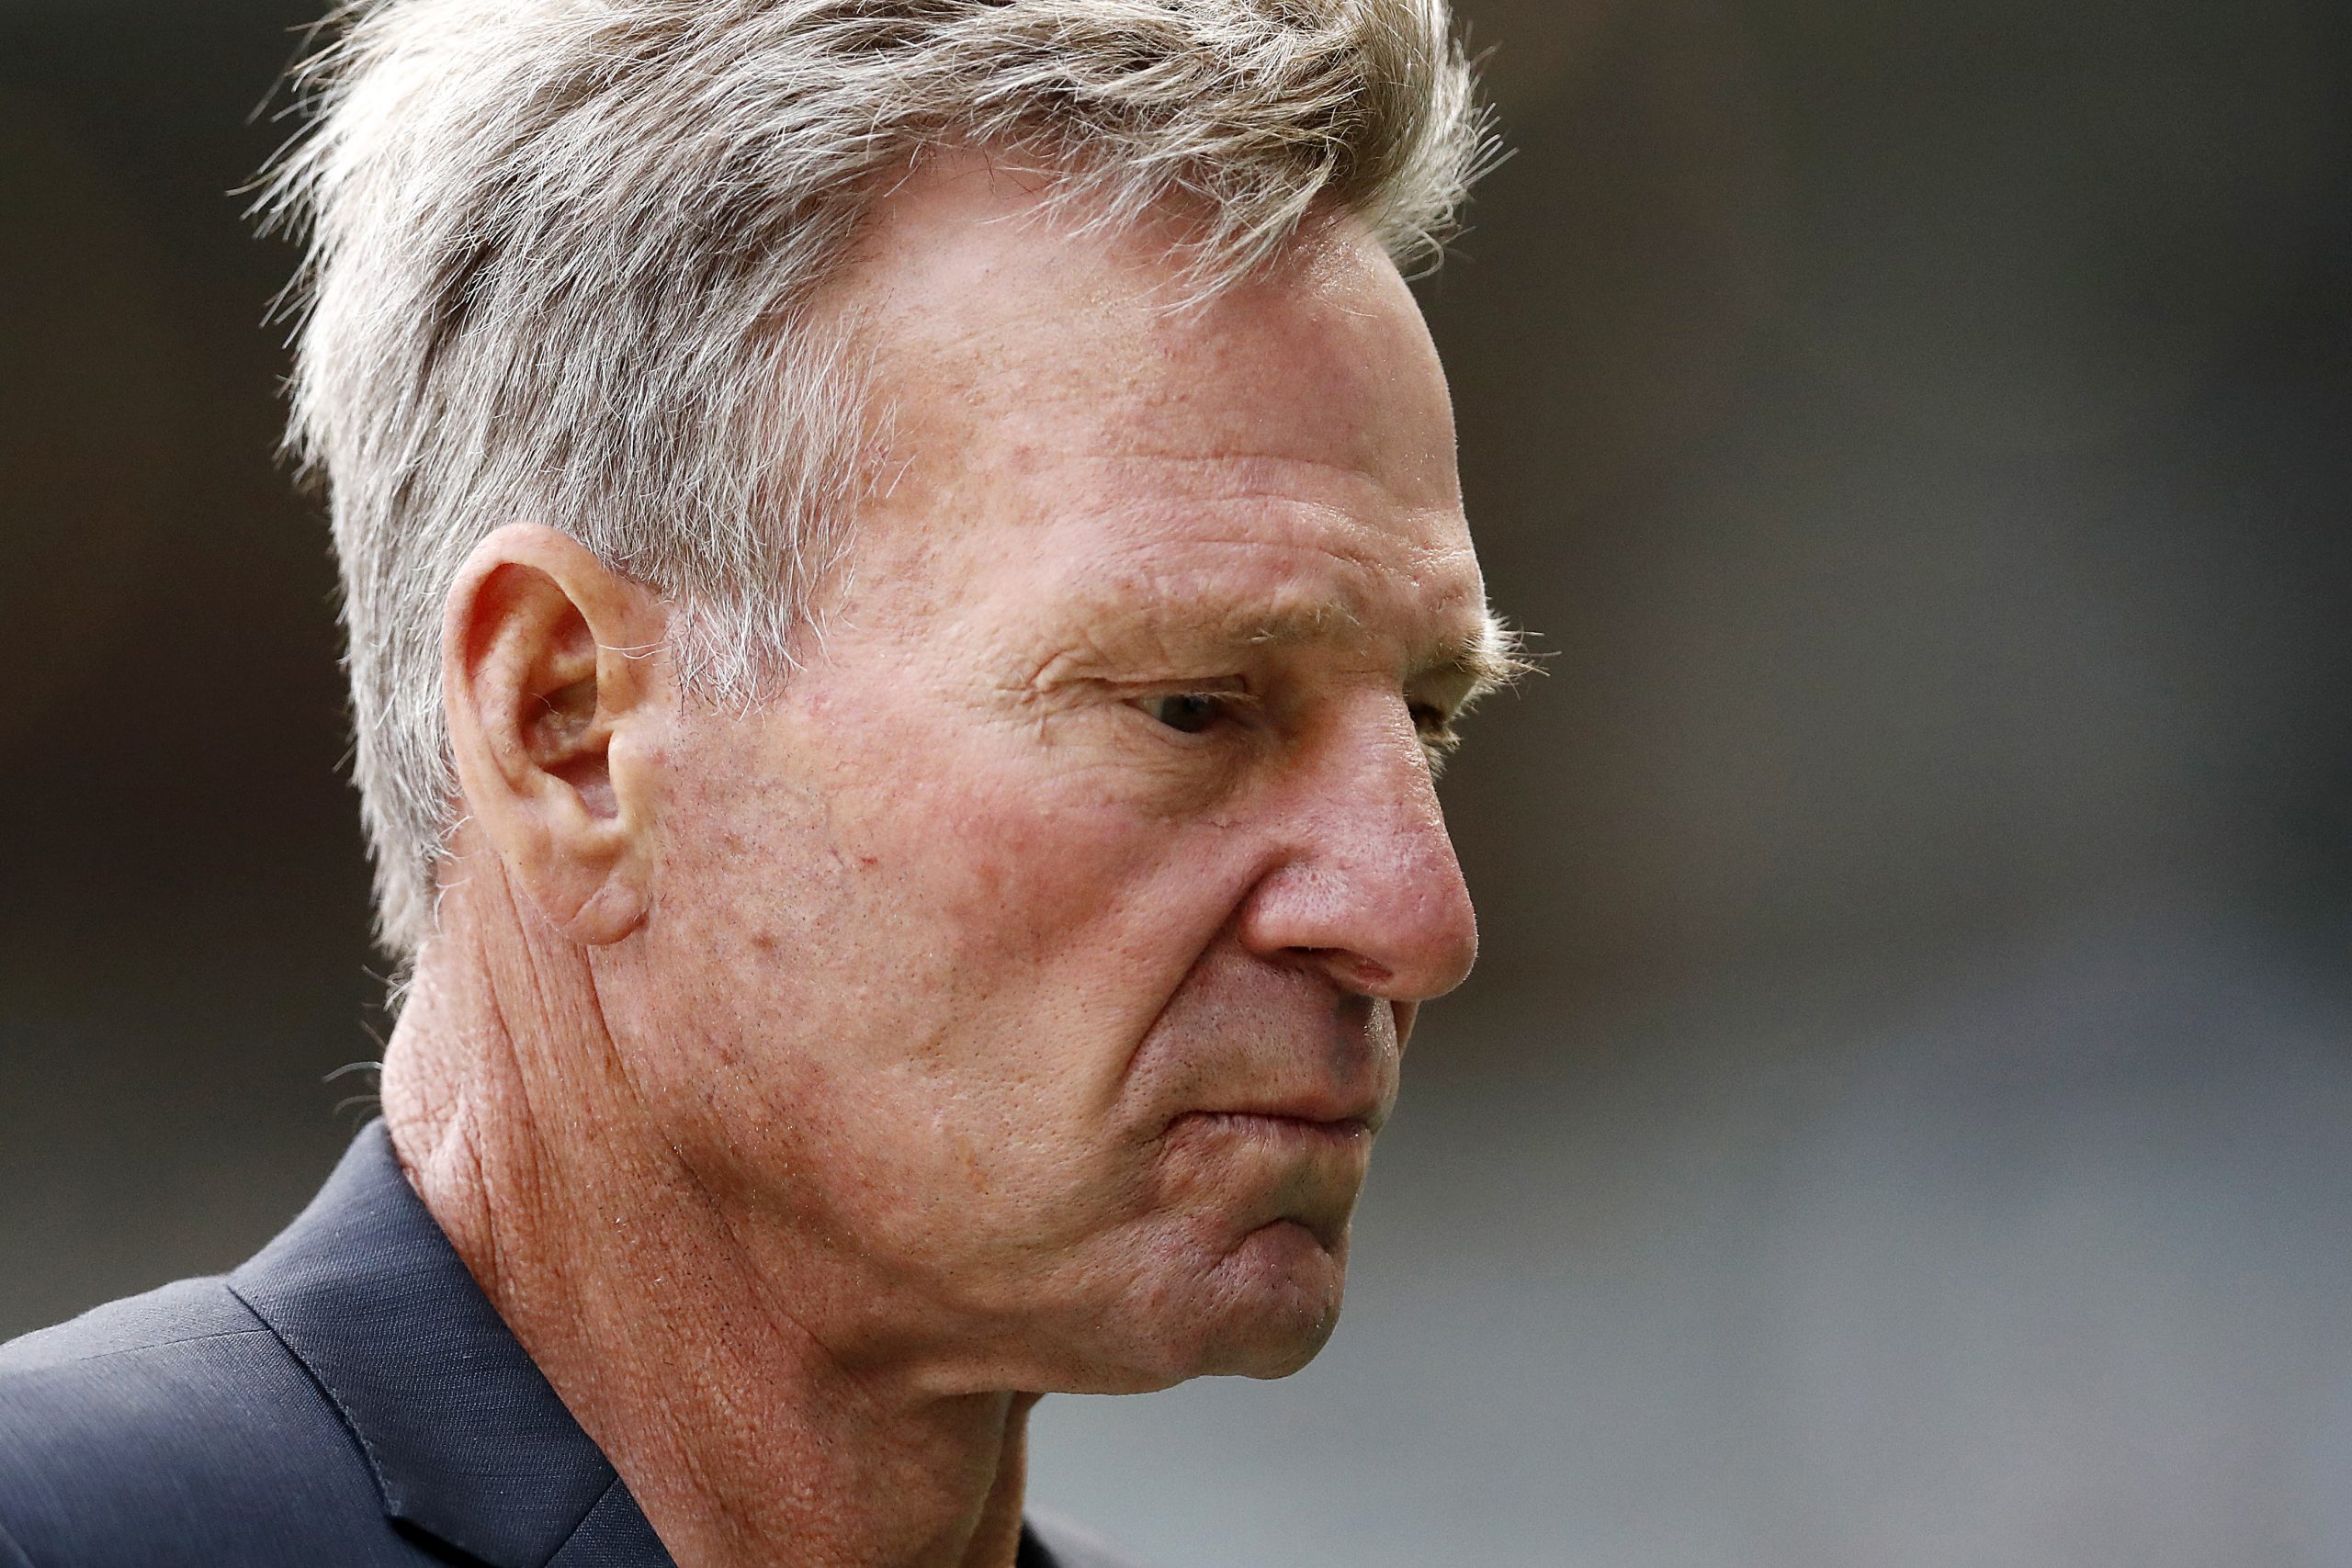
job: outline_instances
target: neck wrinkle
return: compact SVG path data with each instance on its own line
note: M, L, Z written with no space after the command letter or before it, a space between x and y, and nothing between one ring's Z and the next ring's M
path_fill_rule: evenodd
M681 1568L770 1564L784 1548L804 1568L1013 1568L1019 1542L1029 1393L925 1396L886 1367L845 1364L819 1328L821 1303L796 1299L790 1281L821 1277L817 1248L796 1248L788 1235L757 1250L659 1129L636 1089L604 1006L591 954L533 919L494 864L453 884L387 1051L383 1111L402 1168L492 1303L629 1487Z

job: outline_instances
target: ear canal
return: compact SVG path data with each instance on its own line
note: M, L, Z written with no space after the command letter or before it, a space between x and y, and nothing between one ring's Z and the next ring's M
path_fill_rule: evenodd
M526 720L526 729L535 760L551 771L560 771L568 760L594 742L600 696L594 675L571 682L535 699L537 710Z

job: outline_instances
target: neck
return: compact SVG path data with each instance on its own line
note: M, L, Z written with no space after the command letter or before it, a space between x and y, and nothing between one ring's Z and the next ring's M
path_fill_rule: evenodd
M493 872L452 890L388 1052L382 1099L395 1146L411 1180L497 1310L628 1484L681 1568L791 1562L818 1568L1012 1568L1018 1548L1028 1394L927 1393L910 1367L862 1350L855 1283L840 1278L839 1254L732 1215L665 1138L631 1089L628 1054L603 1012L593 956L535 924Z

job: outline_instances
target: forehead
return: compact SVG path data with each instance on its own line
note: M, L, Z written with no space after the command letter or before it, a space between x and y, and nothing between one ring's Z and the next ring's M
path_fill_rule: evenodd
M1379 618L1402 584L1420 609L1470 615L1484 603L1461 511L1450 407L1436 355L1408 289L1379 249L1345 223L1332 223L1268 272L1203 302L1184 306L1169 231L1150 225L1106 236L983 166L943 172L890 197L861 258L853 308L873 349L888 457L868 521L901 550L1023 560L1080 601L1255 597L1275 628L1306 617Z

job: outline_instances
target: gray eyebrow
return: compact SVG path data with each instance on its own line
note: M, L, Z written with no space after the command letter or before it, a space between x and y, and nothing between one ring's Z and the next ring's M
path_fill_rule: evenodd
M1464 709L1494 692L1510 685L1534 667L1521 653L1522 634L1489 611L1484 614L1479 631L1467 639L1453 640L1429 650L1414 666L1409 679L1419 682L1442 676L1457 679L1465 687L1459 705Z
M1483 611L1476 629L1464 636L1443 637L1423 647L1406 667L1408 685L1437 682L1455 690L1448 692L1450 711L1457 715L1535 667L1521 654L1521 634L1489 611ZM1223 604L1207 614L1175 618L1193 636L1230 647L1297 647L1325 640L1334 633L1363 629L1365 619L1353 606L1334 598L1278 604ZM1057 670L1069 673L1076 650L1065 649L1046 660L1030 678L1033 687L1048 682ZM1082 666L1091 660L1079 654L1074 661Z
M1363 620L1346 604L1331 601L1319 601L1292 608L1253 614L1243 619L1239 640L1255 645L1290 646L1319 640L1336 625L1351 629L1361 628Z

